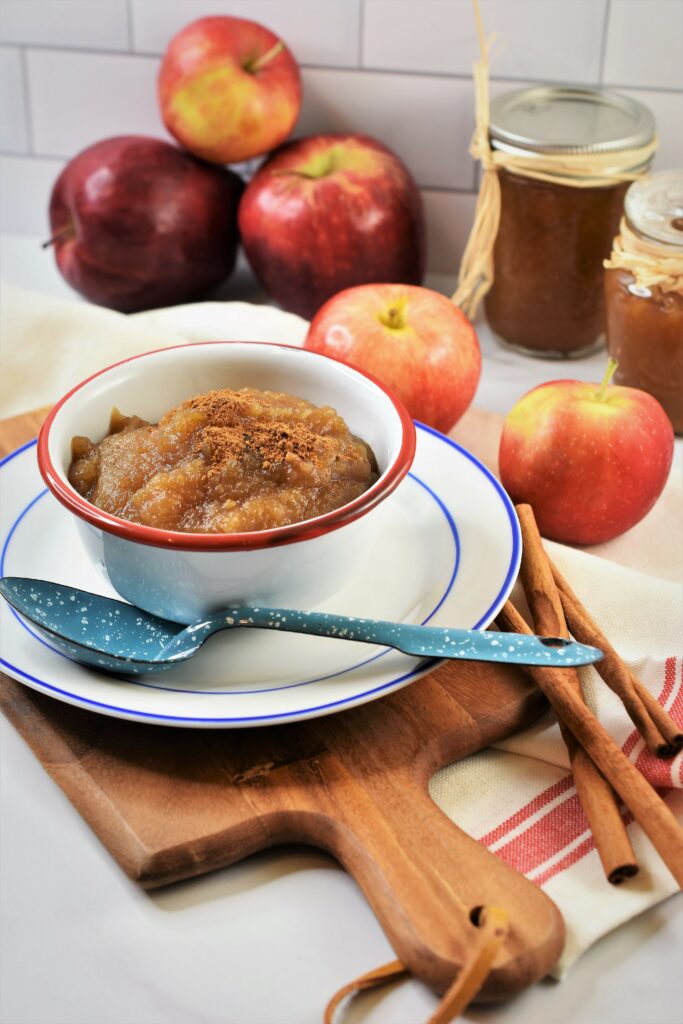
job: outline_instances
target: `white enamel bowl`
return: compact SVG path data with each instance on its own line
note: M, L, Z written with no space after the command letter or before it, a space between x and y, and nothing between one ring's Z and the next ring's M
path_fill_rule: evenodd
M371 550L375 508L399 485L409 471L415 452L415 427L404 407L379 382L339 361L305 350L277 344L238 342L209 342L157 350L116 364L87 379L59 401L44 424L37 446L40 471L52 494L71 511L90 557L123 598L153 613L180 622L191 622L235 602L308 608L341 589ZM337 409L353 433L369 443L375 454L381 475L374 485L353 502L317 518L275 529L239 534L195 534L157 530L107 514L82 498L67 481L72 436L85 435L96 441L106 435L112 408L153 421L185 399L216 388L247 386L285 392Z

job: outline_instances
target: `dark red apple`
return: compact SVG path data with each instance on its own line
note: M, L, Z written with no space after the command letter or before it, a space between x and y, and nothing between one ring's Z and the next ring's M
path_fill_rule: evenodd
M412 416L444 432L453 426L470 405L480 377L481 359L477 336L472 325L462 311L445 296L425 288L407 285L373 284L348 289L333 297L315 315L304 344L305 348L337 357L371 373L384 383L401 399Z
M499 459L501 480L515 502L532 504L541 534L547 538L571 544L590 545L607 541L633 527L650 511L665 485L672 462L674 437L671 423L657 399L638 389L608 385L617 363L611 360L602 385L561 379L531 389L512 409L506 419L500 445Z
M58 267L70 286L93 302L126 313L193 300L228 276L234 267L238 241L237 206L244 185L234 172L204 163L164 141L138 136L123 136L104 140L82 151L66 165L53 187L49 212L52 237Z
M246 189L240 205L239 224L246 253L259 280L282 307L308 318L331 296L354 285L376 282L421 283L424 269L424 220L420 194L411 176L401 160L380 143L364 135L329 134L313 136L286 144L263 165Z
M297 63L283 42L267 28L253 21L226 16L212 16L200 19L188 25L172 39L163 58L158 83L160 109L166 127L188 150L201 158L219 163L234 163L263 155L286 139L296 124L301 102L301 85Z

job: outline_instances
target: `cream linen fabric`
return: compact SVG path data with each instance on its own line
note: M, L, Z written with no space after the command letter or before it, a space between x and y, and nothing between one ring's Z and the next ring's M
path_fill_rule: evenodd
M152 349L201 340L275 341L292 344L302 344L308 325L303 319L270 307L237 302L230 303L210 302L130 315L121 314L101 307L26 290L3 282L0 288L0 417L4 418L49 404L94 372L120 360Z
M606 884L568 773L568 759L556 724L550 712L533 727L488 750L439 772L430 783L434 799L454 821L542 887L556 901L566 920L568 937L558 974L602 934L674 892L677 886L636 824L628 826L642 869L639 877L617 889ZM115 361L156 347L206 339L275 340L299 345L306 335L306 321L269 307L237 303L205 303L127 316L89 305L57 299L7 286L2 291L0 418L50 403L89 374ZM637 527L611 543L583 551L549 543L553 558L629 664L668 708L683 722L683 681L681 677L683 622L683 492L679 461L655 509ZM663 763L646 754L619 702L601 682L594 669L583 674L587 699L616 740L655 784L666 788L666 800L683 823L683 757ZM474 409L461 421L453 435L495 470L502 418Z

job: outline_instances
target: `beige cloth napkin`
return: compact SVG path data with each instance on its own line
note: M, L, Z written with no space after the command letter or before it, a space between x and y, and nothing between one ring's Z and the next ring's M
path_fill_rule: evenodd
M150 350L193 341L226 339L250 341L268 340L301 345L308 327L308 323L299 317L271 307L238 302L210 302L126 315L96 306L23 289L3 282L0 288L0 419L49 404L94 372L115 362Z
M566 750L550 712L533 727L484 752L439 772L430 783L434 799L458 824L539 885L556 901L566 920L568 937L558 974L601 935L673 893L677 886L636 824L628 826L642 868L638 878L617 889L606 883L572 784ZM206 303L126 316L96 307L8 287L2 292L0 418L48 404L92 372L115 361L155 347L205 339L275 340L300 345L308 328L304 320L271 308L240 303ZM638 526L613 542L584 551L549 543L550 553L621 654L678 720L683 722L682 640L683 636L683 492L679 461L658 504ZM657 761L644 750L620 704L591 668L583 676L587 699L609 731L652 782L667 789L666 800L683 823L683 754L671 762ZM453 435L496 470L501 417L474 409L463 418Z

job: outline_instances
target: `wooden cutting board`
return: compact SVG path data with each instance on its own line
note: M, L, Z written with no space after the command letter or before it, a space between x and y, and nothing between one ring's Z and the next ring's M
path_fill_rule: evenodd
M480 749L533 721L545 709L542 697L524 673L508 666L451 663L402 691L362 707L309 722L243 730L186 730L130 723L70 707L0 676L0 707L126 873L145 887L161 886L233 863L256 851L284 843L305 843L324 849L337 858L359 883L397 954L411 971L439 993L446 988L466 958L475 932L476 908L493 903L508 909L512 931L498 955L481 997L489 1000L507 997L545 975L560 955L564 938L563 920L554 904L539 890L455 826L430 799L427 786L431 775L443 766ZM43 415L33 414L0 423L0 450L4 454L35 434Z

